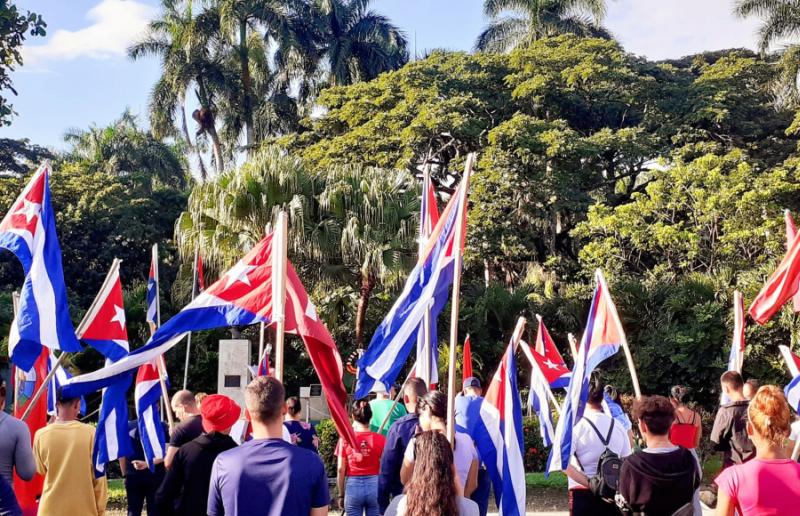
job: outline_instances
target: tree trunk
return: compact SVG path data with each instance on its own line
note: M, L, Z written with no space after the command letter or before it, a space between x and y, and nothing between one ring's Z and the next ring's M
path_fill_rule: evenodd
M249 67L249 53L247 45L247 23L246 19L241 19L239 26L239 33L241 76L243 91L243 103L244 117L246 126L245 129L246 153L249 157L250 150L254 144L253 137L252 89L252 82Z
M197 154L201 180L205 181L207 178L207 171L205 167L202 154L199 148L193 144L189 133L185 109L185 105L181 104L181 126L183 134L187 144L188 150Z
M355 334L356 345L358 349L364 349L364 325L369 301L371 294L375 286L375 278L370 274L364 275L362 274L356 318L355 327Z
M215 118L202 76L198 76L197 81L201 107L207 109L210 114L211 119L209 125L206 129L212 141L212 147L214 155L215 167L217 174L221 174L224 168L222 148L215 126Z

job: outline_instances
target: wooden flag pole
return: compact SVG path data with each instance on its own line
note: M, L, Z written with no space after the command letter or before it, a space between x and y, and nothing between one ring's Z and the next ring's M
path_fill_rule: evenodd
M193 301L196 295L197 277L197 268L199 252L199 245L196 244L195 248L192 272L192 281L191 300ZM185 363L183 381L183 389L186 390L188 381L188 372L192 338L192 333L188 331L187 338L187 344L185 358Z
M621 345L623 348L627 363L629 368L636 397L638 399L642 398L638 377L626 337L615 306L611 312L615 322L620 329ZM608 295L610 300L610 292L602 273L599 269L596 272L596 276L597 280Z
M537 376L542 381L548 383L544 375L539 368L537 363L532 355L532 351L527 343L523 341L520 341L520 346L531 364L532 374ZM547 390L549 399L552 403L558 415L561 415L560 407L551 390L548 384L548 388Z
M404 390L408 382L412 377L413 369L412 369L407 376L399 391L396 395L393 403L383 420L379 428L378 433L382 433L390 418L395 408L403 397Z
M577 341L573 333L568 333L568 340L573 360L573 366L577 362L578 358Z
M60 366L61 368L67 356L67 352L62 352L53 366L31 399L20 420L25 421L40 398ZM97 306L99 295L94 298L94 299L77 328L75 333L79 340L85 331L85 327L88 322L90 317L94 312ZM106 288L113 274L119 267L121 260L115 257L99 292L103 292Z
M455 444L455 416L454 412L456 383L456 365L458 337L458 323L460 300L460 291L462 271L462 258L461 244L464 237L467 196L470 176L475 159L475 153L470 153L467 158L465 169L459 189L457 193L462 197L459 203L453 245L454 253L454 275L452 287L452 293L449 350L448 381L447 430L447 437L451 444Z
M282 211L278 213L277 222L273 238L272 259L273 270L272 274L273 278L272 286L273 290L273 315L276 325L275 330L276 334L275 343L275 377L283 383L284 361L285 310L288 241L288 220L286 212Z

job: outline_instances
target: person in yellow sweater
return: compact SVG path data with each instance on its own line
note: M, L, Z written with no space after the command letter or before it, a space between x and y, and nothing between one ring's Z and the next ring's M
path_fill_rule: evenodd
M91 426L77 421L80 408L80 398L68 399L64 398L59 390L57 397L57 418L55 422L38 430L34 436L33 450L37 471L45 477L43 491L39 505L39 514L46 516L64 516L91 515L101 516L105 514L107 499L107 481L105 477L95 478L92 463L92 452L95 434L95 429Z

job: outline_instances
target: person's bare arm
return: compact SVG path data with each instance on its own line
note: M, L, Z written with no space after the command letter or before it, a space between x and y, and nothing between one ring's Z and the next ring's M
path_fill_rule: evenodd
M123 456L119 458L119 464L122 476L125 477L126 475L128 458Z
M404 459L401 467L400 474L401 484L406 485L413 475L414 467L414 463L409 462Z
M339 508L342 509L344 500L345 492L346 463L342 456L338 456L337 469L337 500Z
M695 441L695 448L699 447L701 439L702 433L702 422L699 414L697 414L696 423L695 425L698 429Z
M326 516L329 512L329 510L327 506L323 506L325 507L313 508L312 508L310 512L310 516Z
M564 472L569 478L583 486L589 488L589 479L584 473L573 466L569 464L567 468Z
M728 493L721 489L718 492L717 506L715 515L720 516L733 516L735 511L735 503L728 494Z
M180 448L170 445L169 444L166 455L164 459L164 464L167 469L170 469L174 460L175 456Z
M464 495L462 496L469 498L474 491L477 487L478 460L474 459L471 464L467 477L464 482Z

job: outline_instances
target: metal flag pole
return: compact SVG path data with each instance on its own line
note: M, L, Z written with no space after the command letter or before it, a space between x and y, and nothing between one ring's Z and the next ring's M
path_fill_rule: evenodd
M195 248L192 272L192 281L191 300L193 301L196 295L197 277L197 267L199 251L199 244L196 244ZM192 332L188 332L187 337L187 343L185 359L185 363L183 381L183 389L187 389L188 379L188 371L190 356L192 336Z
M448 379L447 430L447 437L452 445L455 441L455 416L454 411L456 383L456 367L458 335L458 323L460 300L460 291L462 271L462 253L461 246L465 230L465 220L467 209L467 195L470 177L476 154L470 153L466 159L465 169L458 193L461 197L458 208L453 245L453 259L454 274L452 292L449 350Z
M284 361L285 308L288 240L288 220L286 212L282 211L278 213L276 226L273 239L272 257L273 273L272 291L273 307L273 317L276 323L275 332L275 377L283 383Z
M121 260L115 257L110 268L98 293L78 326L75 333L79 341L85 331L85 327L92 315L96 312L99 298L101 293L107 288L110 281L115 272L118 271ZM68 354L62 351L55 363L32 398L21 418L24 422L32 411L34 406L47 388L48 385L58 369L62 366Z

